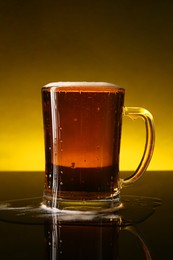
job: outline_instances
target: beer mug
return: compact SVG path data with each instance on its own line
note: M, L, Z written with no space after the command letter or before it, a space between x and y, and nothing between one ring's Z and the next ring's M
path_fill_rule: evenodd
M48 207L63 210L71 210L83 212L96 212L113 211L121 206L120 191L122 187L130 185L139 179L145 171L149 163L153 153L154 143L154 132L153 119L151 113L144 108L136 107L128 107L124 106L125 89L121 88L114 84L101 82L58 82L45 85L42 89L43 119L44 127L45 151L45 179L43 199L43 204ZM128 116L133 119L140 118L144 119L146 128L146 141L143 156L134 174L124 179L120 178L119 171L119 161L122 119L123 116Z

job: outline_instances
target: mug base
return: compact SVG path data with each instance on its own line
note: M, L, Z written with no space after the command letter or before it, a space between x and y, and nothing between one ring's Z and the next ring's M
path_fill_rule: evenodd
M120 209L122 206L120 198L120 194L119 194L114 197L110 197L105 199L91 200L74 200L58 198L54 198L50 196L43 196L43 205L47 207L48 208L56 209L62 211L72 211L81 213L94 213L92 214L99 213L110 212L114 212Z

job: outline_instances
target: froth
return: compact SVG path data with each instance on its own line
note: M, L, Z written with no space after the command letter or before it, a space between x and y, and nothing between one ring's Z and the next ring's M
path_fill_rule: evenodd
M119 86L116 85L111 83L103 82L51 82L53 83L49 83L44 86L45 88L56 87L77 87L81 86L86 87L112 87L114 88Z

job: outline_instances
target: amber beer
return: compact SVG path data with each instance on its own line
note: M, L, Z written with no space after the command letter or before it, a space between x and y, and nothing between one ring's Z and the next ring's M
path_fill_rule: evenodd
M120 88L115 88L115 85L105 83L82 83L70 84L55 86L49 85L42 88L43 111L45 142L45 157L46 161L45 178L44 199L47 201L46 204L51 203L51 197L55 196L59 199L79 201L92 200L101 200L107 198L111 198L118 190L119 156L122 116L122 112L124 100L124 90Z

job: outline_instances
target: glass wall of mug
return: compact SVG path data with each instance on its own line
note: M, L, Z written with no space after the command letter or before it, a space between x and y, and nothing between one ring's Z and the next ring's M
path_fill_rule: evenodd
M152 115L145 109L136 107L130 108L124 106L125 89L119 87L114 84L98 82L58 82L45 85L42 89L43 117L44 127L45 151L45 184L44 189L43 202L46 206L66 210L74 210L99 212L117 209L117 207L121 207L120 190L123 186L128 185L140 178L146 169L151 159L154 145L154 129ZM144 150L144 154L138 167L134 174L124 180L119 177L119 163L122 120L123 114L135 118L144 118L146 127L146 145Z

